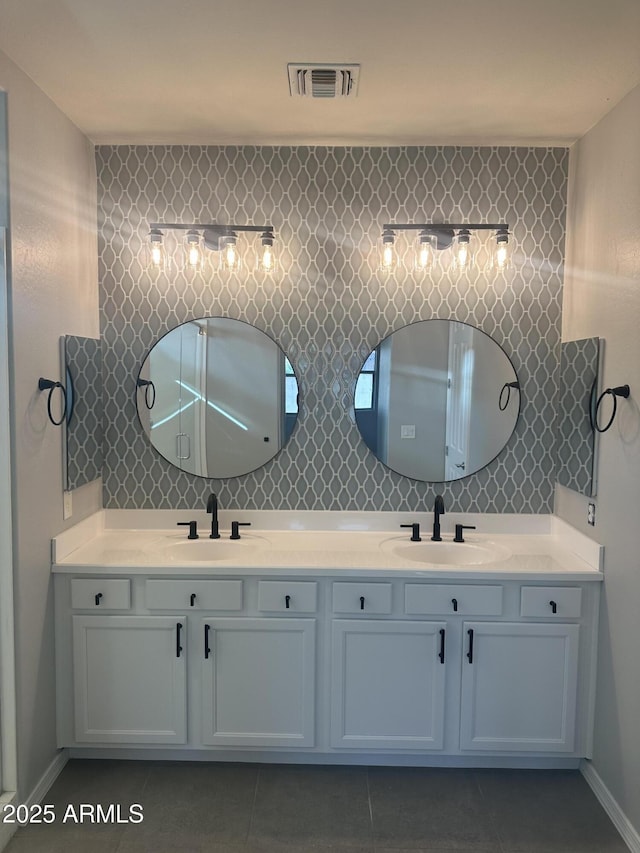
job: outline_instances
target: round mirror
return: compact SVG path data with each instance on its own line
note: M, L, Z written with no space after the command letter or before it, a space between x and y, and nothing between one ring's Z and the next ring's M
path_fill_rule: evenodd
M223 317L208 317L189 321L169 331L151 349L142 365L137 379L136 402L141 424L153 447L169 462L184 471L207 478L224 478L240 476L259 468L275 456L289 439L296 422L298 410L298 384L292 366L279 346L266 334L245 322Z
M367 358L360 372L355 389L355 418L364 441L381 462L398 473L418 480L441 482L456 480L478 471L495 458L507 443L516 425L520 408L520 391L515 369L503 349L487 334L467 324L446 320L427 320L406 326L389 335Z

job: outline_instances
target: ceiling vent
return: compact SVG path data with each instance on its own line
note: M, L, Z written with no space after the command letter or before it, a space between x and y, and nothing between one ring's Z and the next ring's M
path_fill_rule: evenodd
M360 65L356 64L289 63L288 70L290 93L292 97L321 98L333 98L356 97L358 88Z

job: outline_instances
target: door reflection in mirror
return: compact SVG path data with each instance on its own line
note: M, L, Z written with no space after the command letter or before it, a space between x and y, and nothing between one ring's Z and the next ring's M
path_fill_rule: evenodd
M142 427L154 448L168 461L184 471L207 478L222 478L239 476L259 468L276 455L292 435L298 412L298 383L291 364L281 349L268 335L245 322L223 317L209 317L189 321L171 330L156 343L142 364L137 382L137 408ZM154 405L149 409L145 394L150 382L155 390Z
M509 441L519 416L520 396L516 371L504 350L487 334L467 324L446 320L427 320L406 326L389 335L367 358L356 383L354 403L356 421L364 441L381 462L400 474L423 481L444 482L459 479L480 470L496 457ZM514 390L502 410L500 402L501 390L509 382Z

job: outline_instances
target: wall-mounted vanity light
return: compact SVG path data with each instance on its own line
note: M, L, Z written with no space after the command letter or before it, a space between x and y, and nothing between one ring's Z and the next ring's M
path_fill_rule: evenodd
M502 270L507 268L509 261L509 225L492 223L476 224L427 223L418 224L388 223L383 226L380 270L390 272L397 266L397 256L395 244L396 231L418 231L418 240L413 268L420 272L428 271L433 265L439 251L453 248L453 266L460 270L468 269L474 261L473 231L495 231L495 241L491 247L492 267Z
M242 264L242 256L238 244L238 232L257 233L261 235L261 248L257 254L255 268L265 273L273 273L277 267L274 249L274 230L272 225L262 225L258 226L233 224L227 225L194 223L190 224L166 223L149 223L150 265L157 269L164 268L166 261L166 255L164 243L164 232L171 230L185 231L185 266L189 269L197 270L202 266L204 249L218 253L220 267L230 271L237 270Z

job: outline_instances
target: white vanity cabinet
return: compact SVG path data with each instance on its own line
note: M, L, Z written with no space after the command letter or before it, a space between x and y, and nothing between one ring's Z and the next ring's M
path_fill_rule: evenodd
M506 622L464 622L463 627L464 650L462 672L460 746L465 750L543 752L573 752L575 733L579 637L580 626L573 624L516 623Z
M296 760L346 763L376 760L434 764L544 766L572 766L591 754L599 582L534 576L501 578L498 572L434 573L351 570L226 571L182 573L173 568L153 574L137 570L89 570L62 568L55 575L58 744L81 756L119 746L137 756L186 757L281 761Z
M442 622L388 621L366 619L356 620L335 619L332 628L331 705L331 746L345 748L438 750L443 748L445 699L446 624Z
M75 740L81 743L136 744L185 744L187 737L186 646L186 619L182 616L152 616L72 615L72 621Z
M315 698L315 619L263 618L209 618L202 620L202 658L201 675L202 705L202 741L205 745L250 746L310 747L314 745Z

